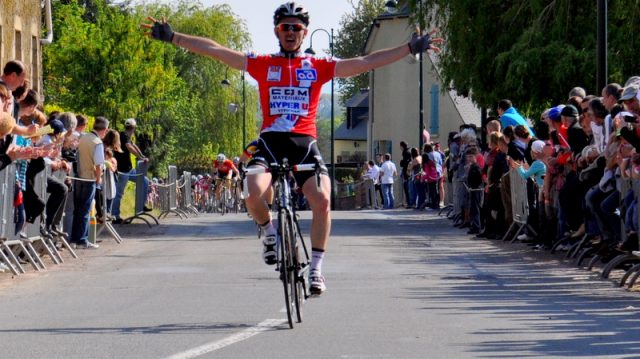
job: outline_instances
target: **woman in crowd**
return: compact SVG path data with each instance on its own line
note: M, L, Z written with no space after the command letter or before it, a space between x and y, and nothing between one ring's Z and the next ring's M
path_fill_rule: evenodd
M412 147L410 150L411 160L408 167L410 172L410 177L408 182L409 190L409 206L412 208L417 209L421 206L424 201L424 195L425 191L424 186L421 181L422 165L422 159L419 152L417 148Z
M97 213L98 221L103 222L107 216L111 211L111 205L116 193L116 186L115 184L116 178L115 174L117 170L117 161L114 156L114 152L121 152L120 137L118 131L110 129L103 139L105 158L106 182L102 184L104 185L100 195L106 197L106 209L102 209L103 198L97 198L96 202L101 204L95 208L101 210Z

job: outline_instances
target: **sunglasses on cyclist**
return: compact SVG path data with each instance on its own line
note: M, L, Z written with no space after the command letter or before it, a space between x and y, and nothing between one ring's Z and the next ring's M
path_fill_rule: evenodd
M277 27L278 31L283 32L293 31L294 32L299 32L305 29L305 26L302 24L292 24L282 23L277 25Z

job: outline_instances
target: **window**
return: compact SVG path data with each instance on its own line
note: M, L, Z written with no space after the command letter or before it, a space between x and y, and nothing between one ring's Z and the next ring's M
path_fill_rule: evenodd
M378 140L380 141L375 141L374 146L374 154L379 154L383 155L386 153L392 154L393 156L392 145L392 141L388 140Z
M31 86L35 91L39 92L39 55L38 46L39 44L37 36L32 36L32 51L31 58L31 75L32 77Z
M21 31L16 30L15 33L14 59L21 60L22 60L22 40Z

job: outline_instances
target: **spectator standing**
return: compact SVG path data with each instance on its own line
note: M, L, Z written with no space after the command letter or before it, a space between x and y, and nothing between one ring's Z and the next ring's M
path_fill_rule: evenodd
M114 153L121 152L120 136L117 130L109 129L103 140L105 152L105 171L107 171L107 175L106 177L107 183L103 183L104 190L103 193L106 197L106 208L101 219L104 220L106 216L111 213L111 205L116 194L116 181L115 181L117 170L117 161L114 156Z
M376 192L378 193L379 197L379 203L383 205L384 203L384 198L382 190L381 180L381 176L380 171L378 171L378 176L379 174L378 180L376 186ZM375 163L379 170L384 162L384 159L382 154L378 153L377 155L376 153L376 159Z
M383 209L392 209L395 207L394 198L393 185L394 181L394 177L397 177L397 169L395 165L391 160L391 156L388 152L384 156L385 161L382 165L380 169L381 180L384 203Z
M61 222L67 197L68 189L64 182L57 178L51 175L47 175L47 191L50 195L46 204L46 218L45 229L50 230L57 231L56 225ZM50 123L53 133L48 135L43 136L36 146L40 147L53 146L54 150L50 152L50 156L45 158L45 162L49 164L52 171L62 170L69 175L71 171L71 165L60 158L60 149L64 140L63 138L65 129L63 124L60 120L55 120Z
M88 234L89 216L92 203L94 199L96 186L101 184L102 180L102 173L104 161L104 149L102 139L108 130L109 122L105 117L97 117L94 123L92 131L82 136L80 139L78 147L78 175L81 180L74 181L74 210L71 242L82 248L89 249L95 249L99 247L98 245L88 241Z
M442 170L442 164L440 155L434 152L432 144L425 144L422 159L424 175L423 179L425 195L423 202L419 205L433 209L439 209L439 200L438 185Z
M374 209L379 209L376 193L377 188L380 188L379 180L380 174L380 169L374 162L370 160L367 164L368 168L364 177L371 181L372 186L368 193L370 200L370 202Z
M75 134L77 126L77 116L73 113L68 112L60 113L54 112L49 115L49 123L56 119L62 122L65 132L61 153L64 160L71 165L71 172L73 176L78 176L77 163L77 150L79 138ZM73 186L71 181L68 179L66 183L69 190L65 208L64 224L63 227L66 232L71 233L74 209Z
M626 110L632 113L637 116L640 115L640 84L632 83L624 88L622 95L619 100L622 101Z
M422 158L417 148L412 147L410 151L411 159L408 166L409 176L408 184L409 190L408 206L415 209L419 209L425 201L425 197L426 189L422 181L421 175L422 171Z
M611 83L604 87L601 93L602 98L602 102L609 113L611 113L614 107L619 106L618 102L622 94L622 88L619 84L615 83ZM613 122L610 114L605 117L603 128L605 140L608 144L611 134L615 132L613 129Z
M446 197L445 186L445 171L447 170L445 153L442 151L440 143L437 142L433 144L435 154L440 156L440 164L441 162L440 171L440 177L438 185L438 191L440 202L438 205L443 204L444 206L445 195Z
M114 157L116 158L118 166L118 176L116 192L112 207L112 212L114 219L113 224L122 224L121 213L121 201L125 191L128 181L135 182L137 174L136 170L132 165L130 155L134 154L138 160L148 162L149 160L132 141L137 125L135 119L127 119L125 122L125 131L120 132L120 136L121 152L114 152ZM146 176L144 179L144 188L145 198L147 198L149 185ZM145 206L143 211L151 211L151 209Z
M12 92L24 85L25 80L27 76L26 68L22 62L18 60L12 60L7 63L4 67L2 75L0 75L0 83L2 83ZM14 118L16 117L15 108L15 100L13 95L14 94L10 93L9 103L8 107L8 111ZM25 133L18 133L23 135L27 133Z
M567 105L561 110L562 121L565 127L567 127L567 139L571 151L575 154L581 153L584 148L589 144L589 139L588 137L578 122L578 116L579 116L577 108L572 105Z
M0 171L13 162L17 157L17 153L15 149L12 145L13 139L12 133L13 129L16 125L15 119L6 112L0 112ZM0 97L2 94L0 91Z
M532 135L534 135L533 129L528 126L527 122L522 115L521 116L513 106L511 101L507 99L503 99L498 103L498 107L497 111L499 115L502 128L510 126L516 127L518 125L523 125L528 127Z
M400 145L402 152L402 159L400 162L401 172L400 176L402 181L404 198L404 204L407 208L411 206L411 186L410 182L411 180L409 171L409 167L412 161L412 156L407 144L405 141L401 141Z

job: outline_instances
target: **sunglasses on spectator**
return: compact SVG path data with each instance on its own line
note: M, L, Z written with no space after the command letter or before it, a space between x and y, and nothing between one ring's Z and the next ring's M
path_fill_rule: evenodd
M305 26L302 24L292 24L282 23L277 25L277 27L278 31L283 32L293 31L294 32L299 32L305 29Z

